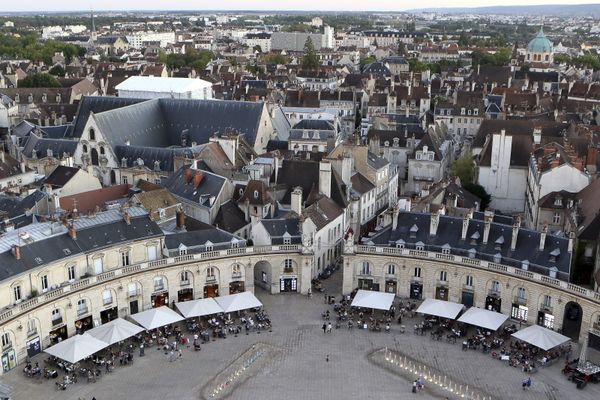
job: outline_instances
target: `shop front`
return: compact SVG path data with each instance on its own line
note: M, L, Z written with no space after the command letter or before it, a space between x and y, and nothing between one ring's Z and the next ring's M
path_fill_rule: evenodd
M3 372L7 372L16 367L17 363L16 357L14 349L10 348L9 349L3 352L1 359L2 360Z
M385 285L385 291L388 293L394 293L395 295L397 288L397 284L396 280L386 280Z
M93 316L89 315L87 316L79 319L75 321L75 329L77 334L82 334L88 330L93 328L93 322L92 317Z
M461 293L461 303L468 308L468 307L472 307L474 303L474 291L470 290L463 289Z
M436 287L435 298L438 300L442 300L447 301L448 299L448 288L445 286L441 286L441 285Z
M56 327L52 330L49 333L50 340L51 344L55 344L59 342L68 338L67 328L64 324L60 324L62 325Z
M526 322L528 318L528 307L525 306L517 303L513 303L511 309L511 318L512 318L519 321Z
M152 308L156 308L167 305L168 307L169 301L169 296L168 291L164 291L160 292L155 292L155 293L151 295L151 304Z
M180 289L178 292L178 302L182 302L194 300L193 289L191 288L183 288L185 289Z
M280 278L280 292L297 292L297 277L293 276L291 277L284 277Z
M219 289L218 284L208 284L204 286L203 295L204 293L204 298L214 297L218 297L219 295Z
M539 311L538 314L537 320L537 324L546 328L550 329L554 329L554 322L555 318L551 313L544 311Z
M104 310L100 312L100 317L102 325L103 324L107 323L113 320L118 318L118 307L113 307Z
M410 286L410 293L409 295L410 299L422 299L423 287L422 283L416 282L412 282Z
M371 279L358 278L358 289L367 290L374 290L373 287L373 280Z
M488 310L497 312L501 313L501 298L496 296L487 296L486 299L485 304L485 308Z
M229 294L233 294L240 293L245 291L245 285L243 281L234 281L229 284Z
M41 345L39 336L38 336L31 339L26 342L26 346L27 358L31 358L41 352Z

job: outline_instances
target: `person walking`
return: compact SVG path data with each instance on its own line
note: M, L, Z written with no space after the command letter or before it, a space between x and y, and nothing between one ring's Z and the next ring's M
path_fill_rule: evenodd
M329 356L327 353L326 358L326 362L329 362Z
M332 330L332 325L330 321L327 325L327 333L331 334Z
M326 323L323 323L322 328L324 333L326 333L327 326Z
M417 380L413 381L412 389L412 393L417 393Z

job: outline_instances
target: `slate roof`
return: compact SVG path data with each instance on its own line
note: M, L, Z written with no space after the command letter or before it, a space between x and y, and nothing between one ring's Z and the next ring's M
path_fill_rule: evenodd
M518 232L516 249L511 251L512 226L491 222L488 243L483 244L484 222L479 220L470 219L465 241L461 239L463 218L441 215L436 235L432 237L429 230L431 214L402 212L398 216L398 228L394 231L389 226L369 239L377 246L395 247L398 240L403 240L407 248L414 248L417 242L425 243L425 249L439 252L444 244L450 244L451 253L468 257L469 249L475 249L477 253L476 258L493 261L496 254L501 254L501 263L521 269L523 261L529 261L529 271L542 274L548 276L551 268L556 267L558 271L557 277L568 282L570 274L571 254L567 251L568 245L568 239L548 234L545 241L544 250L539 251L540 233L522 228ZM551 261L551 255L557 248L560 252L555 261ZM411 235L410 229L415 226L418 230ZM499 238L503 236L503 243L499 244Z
M542 132L542 139L546 136L553 137L562 137L562 132L569 128L569 124L539 120L540 121L524 120L510 120L484 119L481 124L474 139L472 147L483 147L486 140L487 135L495 133L500 133L503 128L507 135L512 135L514 140L514 135L527 135L532 136L534 128L541 128Z
M17 260L10 250L0 253L0 280L4 280L38 267L42 265L54 262L80 254L99 250L105 248L127 243L144 238L152 238L162 236L162 232L156 224L144 216L132 218L129 226L123 219L102 224L94 224L84 229L79 229L77 233L77 239L72 239L65 233L27 244L22 244L20 249L21 259Z
M375 189L375 185L374 185L365 177L361 173L356 173L351 177L352 189L358 193L363 194Z
M284 236L287 232L291 244L297 244L301 243L301 235L300 226L298 218L278 218L276 219L264 219L260 221L269 235L271 240L271 244L276 245L284 244Z
M64 166L60 165L55 168L55 170L46 178L45 183L58 188L62 187L70 181L80 169L72 167Z
M232 201L228 201L221 205L213 224L219 228L231 233L235 232L241 229L249 224L245 219L245 215L243 211Z
M369 74L380 75L388 77L392 75L389 69L384 63L380 62L374 62L367 64L363 69L362 74Z
M48 150L52 150L53 157L60 159L62 158L64 153L66 153L71 156L73 155L77 147L78 141L66 139L53 139L41 138L34 133L31 133L27 139L23 149L23 153L26 157L31 158L35 155L38 159L47 157L48 153Z
M75 120L73 130L70 137L79 138L82 136L85 125L91 113L96 114L110 110L145 101L144 99L137 99L113 97L101 96L83 96L79 102L79 106Z
M254 147L264 106L262 102L221 101L217 100L175 99L161 98L149 100L95 114L100 130L104 133L107 142L113 146L126 144L127 140L132 145L151 147L158 147L177 146L182 144L182 132L187 131L188 136L186 141L188 146L194 142L198 144L209 143L209 138L218 133L225 133L229 131L239 132L250 145Z
M210 196L218 196L226 182L225 178L203 170L194 170L188 166L184 166L179 169L164 182L164 186L172 193L178 196L186 199L194 203L204 205L209 207L209 200ZM203 177L196 186L193 176L200 175ZM187 182L186 174L193 178Z
M321 130L325 131L329 130L333 131L335 129L331 121L315 119L303 119L294 125L292 129L300 129Z
M188 254L200 253L205 251L207 241L213 244L213 250L222 250L232 248L232 240L237 241L239 247L246 247L246 240L238 237L222 230L217 228L207 229L177 233L165 236L165 246L169 252L178 254L179 245L183 244L187 249Z
M302 211L302 216L310 219L316 226L319 231L333 221L343 213L343 209L339 206L331 199L327 197L321 197L320 199Z
M265 205L273 201L271 194L269 193L267 185L261 180L250 180L244 189L243 194L239 197L238 202L243 204L247 201L253 205Z
M161 171L166 171L170 172L174 171L174 157L184 157L192 160L200 151L203 146L187 147L167 147L169 148L155 147L118 145L113 148L120 166L122 166L122 159L125 158L127 167L139 166L138 160L142 160L144 166L152 170L154 166L155 161L159 161L159 166Z

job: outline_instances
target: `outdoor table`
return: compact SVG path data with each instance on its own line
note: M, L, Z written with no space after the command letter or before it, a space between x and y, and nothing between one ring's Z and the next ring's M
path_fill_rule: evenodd
M587 361L582 365L577 366L576 370L581 373L587 376L590 376L595 374L600 373L600 366L594 364L589 361Z

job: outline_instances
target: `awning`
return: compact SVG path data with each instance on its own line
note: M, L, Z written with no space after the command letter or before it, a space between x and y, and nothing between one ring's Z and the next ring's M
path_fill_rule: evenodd
M384 310L389 310L393 303L395 296L393 293L378 292L374 291L362 290L358 290L352 302L351 307L357 307L370 308Z
M227 313L242 310L254 308L258 307L262 307L262 303L256 298L254 294L248 291L244 292L215 298L215 300L221 308L223 312Z
M570 338L546 328L538 325L533 325L520 330L511 335L515 338L535 346L543 350L548 350L567 342L570 341Z
M475 307L472 307L464 313L457 321L480 327L493 331L496 331L509 317L500 313L479 308Z
M418 308L415 312L449 319L455 319L464 307L464 305L452 302L441 300L427 298Z
M154 329L180 321L184 319L181 315L166 306L162 306L160 307L141 312L130 316L133 320L148 330Z
M213 298L205 298L201 299L190 301L176 303L176 306L180 313L186 318L191 318L220 313L224 311L222 309L219 305Z
M92 329L86 332L88 334L99 340L100 340L109 345L125 340L145 330L138 325L132 323L121 318L118 318L107 323Z
M75 363L103 349L109 345L93 337L86 333L82 335L76 335L60 342L45 350L45 352L70 363Z

